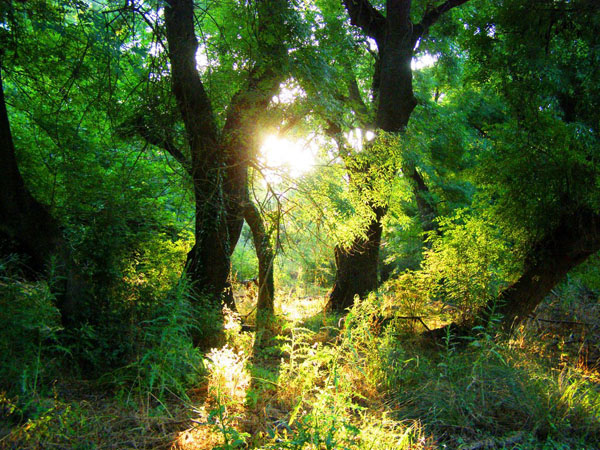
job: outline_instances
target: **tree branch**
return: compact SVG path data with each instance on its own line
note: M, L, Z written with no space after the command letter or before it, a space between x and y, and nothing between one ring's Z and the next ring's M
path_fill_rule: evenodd
M363 99L355 76L353 74L348 83L349 98L352 108L357 115L359 120L360 126L364 128L369 128L373 126L371 116L368 108Z
M413 40L416 42L421 37L426 34L431 26L439 20L441 16L450 10L467 2L469 0L447 0L442 4L435 8L426 12L419 24L415 25L413 32Z
M175 160L179 162L186 171L191 174L191 163L187 157L183 154L170 135L166 134L162 136L154 132L154 130L144 122L142 118L138 118L138 122L136 128L139 134L146 142L164 150L172 156Z
M195 166L202 164L198 160L210 159L214 158L213 152L217 150L218 133L213 111L209 98L196 68L196 53L198 46L194 28L194 8L192 0L168 0L165 9L165 20L171 67L173 89L186 129ZM199 153L200 147L206 150Z
M378 46L383 43L385 32L385 27L386 19L377 9L373 7L369 0L342 0L350 16L352 25L358 26L370 37L376 40L378 44Z

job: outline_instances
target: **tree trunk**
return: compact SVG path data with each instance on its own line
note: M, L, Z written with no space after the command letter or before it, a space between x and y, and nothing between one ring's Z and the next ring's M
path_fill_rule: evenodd
M187 272L197 291L224 300L230 308L235 309L232 293L229 288L230 258L242 230L246 195L247 173L252 151L256 146L256 113L262 114L277 91L281 82L285 77L281 70L288 51L281 41L276 41L262 63L251 71L246 88L235 95L230 104L222 132L218 133L212 107L197 70L195 57L198 47L194 26L193 0L167 0L165 15L173 91L185 125L191 156L189 167L194 185L196 212L195 235L196 242L188 257ZM276 0L258 3L259 23L259 42L272 42L277 29L281 26L279 18L289 8L286 0Z
M3 91L2 80L0 72L0 168L1 172L0 181L0 234L2 238L3 254L8 253L12 250L28 257L27 267L32 273L39 274L46 269L51 256L56 250L61 239L61 234L58 224L43 205L33 198L26 186L18 168Z
M422 177L413 165L405 164L402 168L402 173L412 181L412 189L420 216L423 231L427 232L437 230L437 225L435 221L437 214L436 210L432 204L430 198L430 192L428 187Z
M220 299L226 287L230 269L231 241L229 235L224 189L225 165L224 153L219 144L218 134L211 104L196 68L196 55L198 44L195 34L194 25L193 0L168 0L165 10L165 21L171 66L172 87L185 127L191 155L191 174L193 182L196 212L195 229L195 245L189 253L186 270L196 292L199 301L204 293L214 301Z
M375 96L378 100L376 122L376 127L388 132L401 132L406 128L411 114L417 103L413 93L411 64L413 52L412 29L409 18L410 2L388 2L384 29L376 35L380 58L376 62L376 72L379 76L375 88ZM352 305L355 296L363 297L378 286L378 273L379 253L382 231L382 220L386 212L386 208L373 206L374 217L369 225L366 238L356 238L348 250L340 247L335 248L336 272L336 280L327 305L331 310L343 311Z
M375 40L378 48L378 57L375 64L373 87L373 98L377 101L376 127L387 132L400 133L404 131L417 102L413 90L411 64L416 43L440 17L448 11L466 2L468 0L448 0L437 7L428 10L420 23L415 25L411 21L411 0L387 0L386 5L386 17L367 0L342 0L353 25L360 27L365 34ZM332 307L339 304L342 310L351 304L350 296L352 292L362 296L377 286L377 268L381 230L381 220L386 212L375 213L378 219L370 224L367 240L356 240L347 252L336 248L336 261L338 272L329 303ZM414 167L405 174L414 181L413 189L423 224L425 231L436 228L433 219L436 213L426 199L427 187ZM353 268L361 266L363 270L359 271ZM339 273L341 269L346 273Z
M57 293L57 305L61 313L62 322L65 326L73 323L76 315L75 297L68 287L73 274L65 270L69 260L59 224L50 214L47 209L32 196L25 184L18 167L3 90L2 75L0 66L0 258L15 253L25 257L25 275L34 278L45 273L52 262L52 257L56 256L54 270L65 277Z
M225 208L223 202L223 194L214 192L220 190L220 180L210 179L201 184L196 180L195 193L196 216L195 227L195 243L187 258L186 273L193 285L194 291L199 295L206 294L214 300L221 299L226 288L230 269L230 257L231 253L230 240L225 217Z
M375 216L371 221L367 229L366 238L356 238L348 250L339 246L335 248L336 276L334 287L330 295L327 309L338 312L342 312L353 305L355 296L362 298L378 287L378 267L379 253L382 231L382 225L381 220L385 213L385 209L381 207L374 208Z
M260 212L254 203L248 197L244 210L244 217L251 230L259 266L258 297L257 306L256 321L257 331L263 330L268 327L274 316L274 283L273 268L275 255L270 240L270 235L266 230Z
M580 210L573 214L563 216L554 230L546 234L531 250L525 262L524 272L516 282L502 292L496 301L487 305L484 321L489 322L490 312L501 315L503 329L509 331L524 319L528 317L557 284L565 277L568 272L582 263L589 257L600 250L600 215L587 210Z
M412 113L417 104L413 91L411 62L412 62L414 44L412 34L412 25L409 18L410 8L410 2L388 2L386 22L386 34L385 41L378 46L380 56L379 63L380 83L378 89L378 100L376 126L381 129L388 132L399 132L405 129Z
M460 324L454 323L447 326L429 331L424 335L431 341L438 344L449 334L454 338L472 335L476 326L489 327L498 317L502 330L509 333L521 322L529 316L558 283L562 281L569 271L581 264L590 256L600 251L600 215L585 208L574 213L567 214L560 218L555 228L549 232L532 247L525 261L523 273L516 282L501 292L497 298L488 302L479 316L468 322Z

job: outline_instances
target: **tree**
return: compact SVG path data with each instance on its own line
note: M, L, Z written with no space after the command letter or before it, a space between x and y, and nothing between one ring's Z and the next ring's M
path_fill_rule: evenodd
M373 78L373 97L376 107L374 126L378 129L390 133L403 133L417 104L413 91L411 63L414 56L417 43L427 34L430 27L435 23L448 11L464 3L468 0L449 0L425 11L420 22L415 25L411 19L411 0L386 1L385 16L367 0L343 0L352 24L360 28L365 35L374 40L377 46L377 54ZM378 284L378 275L377 268L382 230L382 219L386 213L385 205L372 205L373 214L364 237L359 237L347 248L338 247L335 251L337 271L336 281L329 302L330 307L340 311L351 305L355 295L362 296L376 288ZM404 175L413 181L413 188L425 229L431 229L435 213L426 198L428 189L422 177L412 164L404 163L402 169ZM361 171L369 170L362 166Z
M44 274L51 263L51 258L59 252L63 244L63 240L58 222L51 216L46 207L37 201L31 194L25 184L18 167L5 99L1 72L0 74L0 165L2 172L0 176L0 246L3 256L13 252L27 257L25 265L30 275L34 276ZM0 71L2 66L0 59Z
M502 314L503 327L508 330L527 317L562 278L572 269L600 250L599 210L600 204L595 193L600 170L595 157L599 142L598 71L592 69L598 57L598 35L592 31L600 21L597 7L585 0L565 3L549 1L538 2L534 5L517 0L512 0L470 15L466 44L474 59L472 68L473 79L490 86L502 97L509 116L502 123L486 125L484 131L495 143L481 161L478 177L485 201L493 212L495 218L523 256L521 273L497 298L490 301L482 318L484 322L488 320L490 311Z
M41 203L31 194L20 172L5 99L2 73L5 69L5 52L2 48L0 52L0 218L0 257L15 253L23 257L25 274L33 279L47 275L51 266L61 276L66 277L67 252L60 224L50 213L47 207ZM58 297L63 323L69 323L75 310L72 297L69 292L65 292L66 286L62 285ZM0 37L6 38L5 34Z
M198 47L194 27L194 8L191 0L175 0L166 2L165 21L173 90L185 128L190 155L189 172L193 182L196 211L195 237L196 243L188 256L187 273L198 292L220 299L226 286L230 268L230 257L239 237L244 218L251 225L261 265L261 306L272 313L272 251L260 219L248 196L248 167L258 147L259 138L255 125L255 118L263 114L286 75L287 50L284 43L290 32L280 25L290 13L287 2L279 0L257 2L257 30L259 54L242 87L231 99L223 127L219 132L211 102L196 68L196 54ZM234 306L230 297L229 306Z
M63 324L74 327L86 323L96 326L103 320L102 312L113 311L131 263L144 252L142 244L148 244L151 229L155 237L174 225L173 213L151 207L163 202L166 177L156 176L162 166L157 155L131 140L120 139L115 132L114 124L131 106L127 99L134 98L145 87L139 83L139 75L144 73L144 38L127 40L125 15L96 8L77 2L13 2L0 33L0 38L5 46L3 90L6 94L20 174L18 194L4 189L11 212L2 215L2 225L13 235L24 234L30 243L59 237L60 245L36 260L36 277L42 277L50 263L48 253L54 253L52 283L62 315ZM37 231L25 228L25 219L19 217L35 208L23 197L23 187L46 211L35 216ZM12 251L27 248L12 237ZM3 147L9 156L15 146L11 144ZM6 170L15 165L7 162L15 158L7 156ZM32 257L28 256L28 265L33 267ZM25 212L15 211L16 205ZM12 176L4 181L18 179Z
M275 252L271 243L271 234L267 229L260 210L247 194L246 202L244 206L244 218L251 230L255 249L258 261L258 295L256 311L256 319L257 330L263 330L268 327L274 315L274 299L275 295L274 284L274 266Z

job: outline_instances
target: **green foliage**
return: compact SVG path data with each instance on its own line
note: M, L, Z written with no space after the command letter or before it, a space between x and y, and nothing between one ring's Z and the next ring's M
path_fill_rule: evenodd
M213 424L216 430L223 436L224 444L212 447L215 450L232 450L247 447L247 441L250 436L248 433L241 433L236 428L229 424L229 420L226 414L226 407L217 403L217 407L210 412L208 419L209 423Z
M459 349L449 345L438 351L424 350L406 340L406 334L399 332L399 322L392 318L385 327L381 327L382 302L373 296L355 305L346 319L343 339L339 344L346 358L365 372L367 379L386 389L394 409L394 418L398 420L420 420L426 431L448 446L484 441L490 437L498 442L518 435L523 448L552 448L559 441L576 448L591 448L598 444L598 415L600 411L600 394L596 386L580 371L565 366L561 372L551 371L542 359L531 358L530 349L522 350L507 343L497 342L483 330Z
M94 417L86 408L61 402L55 398L46 400L40 403L39 410L29 416L23 426L15 432L2 438L6 445L12 445L22 449L32 449L43 448L50 442L77 450L86 450L98 448L93 435L101 425L102 417Z
M246 223L242 230L240 239L231 257L232 271L233 278L239 281L252 279L258 276L258 261L252 239L251 233L249 228Z
M597 57L597 36L589 31L600 20L597 11L587 1L575 1L566 9L552 1L540 1L531 9L529 2L512 0L501 5L490 3L481 8L471 9L466 19L462 43L472 57L466 65L466 77L489 93L493 103L503 105L497 110L505 115L503 120L480 121L480 128L489 142L481 151L476 171L477 181L483 189L482 203L493 210L505 233L519 245L527 245L537 240L564 215L583 208L597 211L599 203L597 197L598 169L594 155L598 144L598 116L594 94L598 85L598 72L591 70Z
M487 221L477 216L466 216L459 212L454 219L445 221L440 224L443 231L442 237L431 236L431 249L425 253L422 276L427 279L428 295L460 310L464 317L471 315L490 300L496 298L507 280L513 277L514 263L510 256L509 247L497 228Z
M48 377L53 375L57 359L61 352L57 338L61 329L60 316L55 304L55 298L46 282L41 281L34 283L22 281L18 273L18 262L14 259L0 260L0 327L3 331L0 335L0 388L12 395L21 395L24 401L43 392L47 387Z
M81 262L80 269L87 269L77 274L74 295L78 305L78 325L73 329L66 330L65 341L84 374L95 377L103 374L107 368L121 367L129 363L138 353L138 347L145 340L143 323L153 320L164 313L163 307L185 310L184 303L165 301L177 297L183 292L178 282L189 243L186 239L170 240L163 234L152 234L150 230L142 228L136 232L125 229L119 234L118 225L126 226L117 215L107 214L106 218L115 222L106 227L101 225L101 216L82 234L72 239L81 238L75 244L74 261Z
M198 348L194 345L192 337L199 326L198 316L205 320L207 315L201 315L199 311L191 305L188 288L182 279L173 291L146 313L150 317L140 323L139 336L140 341L137 347L134 361L124 367L108 374L105 378L120 387L123 392L133 392L144 395L151 393L160 399L169 394L174 394L185 398L187 389L199 380L204 372L202 356Z
M470 318L519 274L519 265L533 244L570 212L600 209L598 154L600 13L590 0L491 1L473 0L447 14L419 42L418 53L435 55L437 64L413 73L418 106L402 135L381 134L361 148L351 148L344 133L372 123L373 105L361 105L348 91L356 86L363 98L370 98L373 82L372 44L351 26L342 2L330 0L249 2L227 1L197 3L198 67L220 125L226 122L232 97L253 77L278 76L301 93L290 102L272 102L252 133L285 129L299 119L322 146L318 169L302 178L255 188L265 196L263 211L279 256L276 268L277 285L297 294L322 292L334 282L333 248L363 236L377 206L387 209L383 255L386 272L393 275L378 295L356 302L340 328L339 317L316 314L281 338L281 348L262 348L253 358L268 360L269 367L248 367L253 335L240 333L239 317L223 323L221 306L193 293L181 273L192 238L193 216L189 178L169 156L137 139L140 115L186 153L186 137L172 98L162 25L162 6L154 2L99 3L14 0L0 6L3 81L20 168L29 189L61 222L71 258L67 282L78 308L77 326L62 331L53 289L59 282L24 282L11 261L0 260L0 389L0 410L25 418L22 440L35 449L52 444L94 449L105 417L61 403L57 390L53 401L42 400L52 374L97 378L125 398L155 399L162 407L175 397L184 398L205 373L203 358L194 341L215 342L224 335L229 345L210 354L208 382L217 387L216 404L207 421L224 439L224 450L252 445L237 421L236 410L274 405L283 410L264 436L263 448L421 448L437 442L450 448L480 443L508 447L516 435L522 448L597 448L600 401L597 383L562 360L559 370L481 329L462 349L451 346L451 335L440 353L416 348L407 342L407 332L422 328L413 316L431 322ZM555 291L561 311L594 312L600 285L597 255ZM414 167L429 188L424 197L437 214L437 230L422 240L422 225L409 176ZM231 261L238 280L257 276L255 253L247 227ZM414 0L412 12L415 21L439 2ZM312 133L332 132L339 125L340 148ZM452 311L449 316L426 317L439 307Z
M387 416L377 417L364 405L367 398L362 394L378 381L373 376L373 361L378 358L379 353L375 347L378 343L369 330L369 315L364 308L356 310L357 306L346 319L345 332L336 343L319 341L315 332L304 328L294 328L288 341L282 348L289 356L288 362L282 364L279 379L280 386L285 386L284 400L291 403L291 412L282 429L269 431L270 443L260 448L285 448L294 449L311 448L374 449L397 448L410 448L422 439L418 425L411 426L398 422ZM333 332L340 331L332 327ZM321 329L319 334L326 330ZM367 309L373 308L365 305Z
M566 381L563 375L550 374L539 361L531 361L529 356L503 346L499 346L485 337L472 341L467 351L455 352L450 348L441 357L421 355L401 372L396 372L389 384L395 386L393 400L401 406L398 412L400 418L419 418L430 430L439 435L451 432L456 440L460 435L466 441L481 440L488 436L510 436L513 432L527 433L541 443L554 439L569 440L573 444L587 440L587 445L596 445L598 405L598 392L578 374ZM531 449L541 444L531 443Z
M429 248L424 251L420 269L408 270L399 274L387 282L385 287L391 298L386 306L414 316L422 316L432 302L439 302L451 310L454 319L461 320L471 318L489 301L495 298L518 271L518 258L512 253L510 245L495 225L484 218L460 209L453 217L439 220L440 234L432 233L428 239Z
M384 235L382 240L381 253L381 258L382 266L380 270L382 281L385 281L391 277L397 276L406 270L416 270L420 267L423 256L423 234L420 221L416 217L416 211L412 218L405 214L407 208L405 202L395 203L399 200L397 198L391 202L389 212L384 221Z

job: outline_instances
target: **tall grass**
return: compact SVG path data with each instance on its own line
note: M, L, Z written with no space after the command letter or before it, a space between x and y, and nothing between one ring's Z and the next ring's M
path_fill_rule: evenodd
M492 438L499 442L504 438L520 433L523 437L522 448L542 448L547 442L560 441L576 448L594 448L600 444L600 388L585 379L581 374L567 369L558 373L530 354L484 337L473 341L465 349L457 350L449 347L438 353L428 353L416 348L405 350L405 354L411 357L401 371L388 370L389 404L395 411L398 419L419 419L437 439L452 446L467 442L479 442Z
M162 301L157 303L149 318L140 324L141 341L134 359L131 363L108 374L105 379L119 386L122 393L151 394L158 398L163 398L165 394L169 393L185 397L187 389L197 382L205 372L202 354L194 344L192 336L197 328L201 326L199 312L192 304L189 297L189 287L183 278Z

